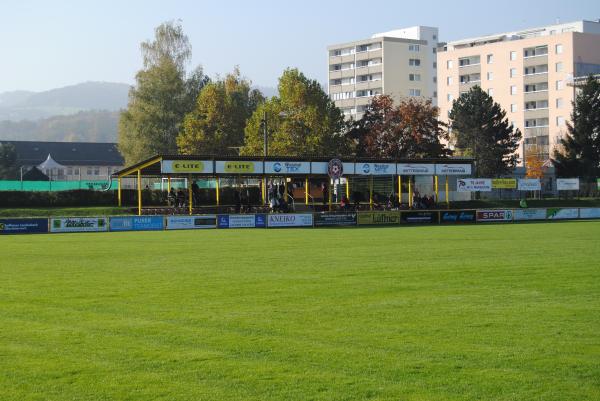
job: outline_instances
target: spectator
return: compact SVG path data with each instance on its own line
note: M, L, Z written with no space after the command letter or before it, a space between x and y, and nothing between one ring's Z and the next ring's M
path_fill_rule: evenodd
M173 187L171 187L167 197L168 203L169 206L173 206L173 207L177 206L177 196L175 191Z

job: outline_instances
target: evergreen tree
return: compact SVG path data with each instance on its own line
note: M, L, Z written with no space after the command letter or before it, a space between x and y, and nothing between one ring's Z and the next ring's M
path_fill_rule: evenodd
M479 86L475 86L468 92L461 95L454 103L449 116L450 120L451 135L455 143L455 147L463 154L474 157L476 165L476 177L495 177L510 172L516 165L518 158L517 151L522 136L520 131L512 126L506 117L506 112L487 94Z

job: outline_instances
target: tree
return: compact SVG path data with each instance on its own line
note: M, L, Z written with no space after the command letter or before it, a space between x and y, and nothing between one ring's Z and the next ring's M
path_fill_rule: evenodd
M14 179L16 175L17 165L16 167L17 159L17 154L14 145L8 143L0 144L0 179Z
M528 148L525 153L524 157L525 161L526 175L527 178L536 178L540 179L544 176L545 170L544 164L545 162L541 155L541 152L537 149L537 145L533 145Z
M573 110L571 114L571 122L567 124L567 133L560 143L562 149L555 150L553 162L557 170L557 176L562 177L572 176L583 177L587 182L600 175L600 81L590 75L573 103Z
M494 177L510 172L516 165L518 158L517 151L522 136L520 131L512 126L506 117L506 112L487 94L479 86L475 86L468 92L461 95L454 103L449 116L452 136L455 141L455 147L464 154L474 157L476 165L476 177Z
M229 74L223 79L207 84L201 91L197 100L195 109L186 115L182 130L177 139L178 148L182 154L222 154L231 153L236 148L242 147L244 140L244 130L248 119L264 99L259 90L250 90L251 82L241 77L239 70L236 66L233 73Z
M128 108L121 113L119 124L119 149L125 158L127 164L135 163L159 153L166 154L176 153L177 149L176 139L186 114L192 110L200 89L209 81L200 67L196 68L190 76L186 76L185 66L191 55L191 46L179 23L166 22L155 29L155 39L141 44L144 68L136 74L136 85L130 89Z
M439 110L432 105L431 101L420 101L412 99L401 101L396 107L391 96L384 95L374 98L361 119L353 123L347 135L356 143L355 151L356 155L362 157L385 158L409 158L442 157L446 156L450 153L439 140L446 137L442 124L438 120Z
M259 105L248 121L245 131L245 144L240 153L246 155L263 155L263 120L265 116L268 132L269 155L300 156L305 155L331 156L348 154L350 149L349 142L342 133L345 125L341 111L337 108L316 80L311 80L296 69L286 69L279 79L278 90L279 95L272 98Z

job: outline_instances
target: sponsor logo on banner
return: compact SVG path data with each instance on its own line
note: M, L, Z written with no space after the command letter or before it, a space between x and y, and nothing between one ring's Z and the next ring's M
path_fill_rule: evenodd
M268 223L268 227L307 227L313 225L313 214L269 214L267 218Z
M438 212L416 211L411 211L409 212L401 212L401 220L403 223L414 224L422 224L437 223Z
M437 175L471 175L471 164L435 164L435 170Z
M352 226L357 224L357 213L318 213L314 215L314 226Z
M200 160L163 160L161 163L161 173L213 173L212 161Z
M582 219L596 219L600 218L600 208L582 208L580 209L579 210L579 218Z
M477 222L504 222L513 220L513 210L477 210Z
M440 218L442 223L459 223L476 222L476 214L475 210L465 210L463 211L444 211L440 212Z
M265 228L265 215L257 215L251 214L249 215L219 215L217 220L218 228Z
M357 218L357 223L360 225L375 225L400 224L400 212L390 212L382 211L380 212L362 212L358 213Z
M242 162L238 161L234 162L225 162L224 167L224 173L253 173L255 170L255 162Z
M265 162L265 172L272 174L310 174L310 162L280 161L276 162Z
M397 175L435 175L435 164L397 164Z
M110 217L110 231L141 231L164 230L164 218L161 216L126 216L122 217Z
M547 219L551 220L570 219L575 219L579 218L579 209L575 208L547 208Z
M517 181L516 179L506 178L501 178L499 179L492 179L492 188L495 189L515 189L517 186Z
M523 191L537 191L541 190L541 183L539 179L535 178L531 179L519 179L518 182L518 190Z
M215 215L199 215L195 216L167 216L166 221L166 229L169 230L200 229L216 228L217 223Z
M546 220L546 209L516 209L514 212L514 220L517 221L540 220Z
M387 163L356 163L355 168L357 174L366 175L392 175L396 174L395 164Z
M50 228L50 232L58 233L65 232L97 232L108 231L108 218L104 217L87 218L79 217L75 217L73 218L55 218L51 219Z
M457 192L488 192L492 190L492 179L472 179L469 178L465 179L457 179Z
M579 178L559 178L556 180L557 186L557 190L561 191L562 190L575 190L575 191L579 190Z
M0 219L0 235L13 234L25 234L44 233L48 233L48 219L43 219L39 218L35 219Z

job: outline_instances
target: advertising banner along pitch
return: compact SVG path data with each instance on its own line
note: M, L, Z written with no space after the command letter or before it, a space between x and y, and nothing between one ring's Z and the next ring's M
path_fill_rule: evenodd
M492 179L475 179L467 178L465 179L457 179L457 192L488 192L492 190Z
M164 218L161 216L120 216L118 217L110 217L110 231L143 231L164 230Z
M455 211L440 211L440 217L441 223L474 223L476 220L476 210L457 210Z
M167 216L166 221L166 230L202 229L216 228L217 224L216 219L216 215L198 215L196 216Z
M514 213L514 220L517 221L546 220L546 209L516 209Z
M248 215L219 215L217 219L218 228L266 228L266 215L262 214L250 214Z
M579 218L582 219L596 219L600 218L600 208L580 208L579 211Z
M267 219L268 227L309 227L313 226L313 214L269 214Z
M575 219L579 218L579 209L575 208L547 208L547 219L552 220L571 219Z
M477 222L507 222L513 220L513 210L477 210Z
M535 178L531 179L519 179L518 182L518 190L521 191L537 191L541 190L541 183L539 179Z
M438 212L421 211L412 211L408 212L401 212L401 223L418 224L423 224L436 223L438 216Z
M377 225L400 224L400 213L391 211L379 211L377 212L362 212L358 213L357 220L358 225Z
M357 213L316 213L314 216L314 225L318 227L327 226L353 226L357 224Z
M515 189L517 186L517 180L512 178L500 178L498 179L492 179L492 189Z
M579 178L559 178L556 180L557 186L557 190L561 191L562 190L571 190L578 191L579 189Z
M36 218L30 219L0 219L0 235L7 234L25 234L44 233L48 233L48 219Z
M109 223L107 217L74 217L70 218L52 218L50 221L50 232L56 233L75 232L101 232L108 231Z

